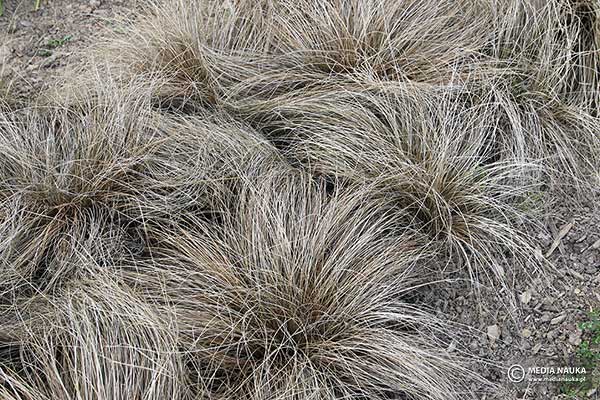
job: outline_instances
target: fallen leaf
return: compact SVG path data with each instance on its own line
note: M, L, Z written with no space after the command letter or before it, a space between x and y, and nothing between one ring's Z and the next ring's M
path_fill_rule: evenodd
M546 255L546 257L549 257L556 249L560 245L561 241L569 232L572 228L574 224L574 221L572 221L567 224L564 225L560 230L554 241L551 246Z

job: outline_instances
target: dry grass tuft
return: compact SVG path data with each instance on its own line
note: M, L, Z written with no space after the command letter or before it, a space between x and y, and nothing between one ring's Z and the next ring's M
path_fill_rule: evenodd
M233 1L224 3L207 0L193 3L170 0L155 8L154 13L132 27L121 40L112 40L99 51L119 74L160 76L163 82L156 98L191 103L200 108L223 109L250 122L289 155L314 171L348 177L392 179L396 192L402 192L401 207L412 204L436 238L443 238L460 254L481 259L472 265L493 264L491 275L502 276L501 265L504 252L521 255L519 267L532 259L529 240L519 233L525 215L520 208L524 199L540 190L574 188L584 191L596 190L600 150L600 122L595 114L598 92L598 12L593 2L557 0L546 2L487 2L463 1L451 5L438 0L401 2L359 0L317 3L308 1L293 5L285 0L271 2ZM527 213L535 216L535 202L529 202Z
M502 132L484 110L469 108L459 102L453 102L457 95L444 93L415 94L407 90L375 95L368 91L352 94L328 92L278 104L270 112L278 118L265 123L280 140L288 157L318 175L341 177L358 184L378 180L387 196L412 218L409 224L427 232L432 243L442 244L449 254L457 256L467 266L471 279L505 283L505 267L533 272L537 264L532 247L521 229L537 205L528 198L541 190L541 184L534 179L544 175L541 166L512 156L498 148ZM461 120L454 117L461 113Z
M487 39L485 30L492 18L484 14L488 10L469 1L451 5L439 0L406 2L361 0L332 2L250 1L246 0L222 2L207 0L192 2L173 0L157 6L151 16L144 18L118 37L99 47L96 58L111 60L113 73L134 76L149 74L166 80L157 96L167 99L178 98L196 102L206 107L218 105L237 106L258 100L267 101L275 96L307 88L320 87L324 82L349 83L357 73L391 81L413 81L434 84L447 83L456 69L477 58L476 49L483 47Z
M568 105L583 109L596 115L600 98L599 54L600 50L600 9L596 1L590 0L560 0L523 2L511 0L504 0L499 3L499 11L496 22L493 26L494 34L489 53L513 74L519 76L518 80L532 93L541 93Z
M1 395L3 399L17 400L84 399L92 398L101 400L124 399L187 399L183 358L177 347L177 340L171 327L152 313L148 306L142 303L131 293L113 282L100 272L93 279L79 282L71 287L44 299L48 312L40 315L39 310L27 310L39 314L27 324L27 329L9 345L14 349L12 359L3 358L0 363ZM87 263L82 255L79 265Z
M42 286L49 290L68 276L78 277L84 270L75 266L72 271L63 271L62 266L54 266L55 261L68 259L83 245L100 264L109 264L123 257L135 256L145 245L145 231L149 224L159 225L175 223L192 211L209 216L234 190L240 177L246 173L249 177L279 160L275 150L258 134L225 116L191 117L158 115L152 109L148 92L124 91L99 93L99 98L86 104L31 109L1 116L0 127L0 255L3 295L20 290L38 289Z
M440 337L448 330L443 323L407 301L415 287L427 282L419 265L427 256L418 245L421 236L398 223L396 206L366 189L327 192L326 185L317 183L302 174L275 174L248 183L240 195L238 209L224 216L221 230L199 223L167 234L159 247L153 249L151 261L139 263L131 272L124 271L124 279L175 316L178 331L196 391L205 398L254 399L356 398L383 399L389 398L442 399L462 398L464 371L452 356L441 349Z

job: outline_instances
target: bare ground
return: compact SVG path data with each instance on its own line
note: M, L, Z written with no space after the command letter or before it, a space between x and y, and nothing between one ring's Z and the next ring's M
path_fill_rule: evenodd
M552 265L548 271L531 280L520 274L514 278L516 295L518 299L518 310L512 310L500 304L493 290L482 288L480 294L469 283L449 285L442 288L432 289L426 303L433 305L438 313L466 327L470 333L461 347L481 358L473 361L472 368L500 386L487 399L599 399L600 366L596 363L594 372L580 355L583 343L591 340L592 334L580 328L581 324L589 322L591 313L600 310L600 213L594 204L600 204L599 199L589 198L577 207L554 207L544 224L553 235L539 233L537 238L540 244L538 251L545 255L555 248L548 258ZM587 366L586 384L542 380L569 378L567 374L543 373L535 376L543 381L531 381L528 376L523 382L511 382L508 378L508 369L514 365L520 365L525 369L539 367L576 367Z
M76 63L81 57L81 50L93 43L95 38L110 30L118 32L123 25L133 20L144 2L133 0L86 0L82 1L56 0L42 1L39 10L35 10L35 0L4 0L4 13L0 20L0 83L7 88L19 99L26 99L34 97L42 90L50 85L53 80L68 63Z

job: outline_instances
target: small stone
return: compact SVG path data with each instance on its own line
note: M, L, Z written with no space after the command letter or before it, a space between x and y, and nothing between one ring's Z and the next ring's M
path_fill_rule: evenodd
M447 352L450 353L455 351L456 349L456 344L453 340L449 345L447 349Z
M547 322L551 320L552 318L550 314L549 313L545 313L541 316L540 320L543 322Z
M564 314L562 315L560 315L552 319L550 322L551 325L555 325L559 324L565 320L566 319L566 315Z
M581 290L578 288L576 288L575 287L574 292L576 295L580 295L581 294Z
M600 249L600 239L597 240L593 243L591 247L594 249Z
M539 343L537 344L533 347L532 352L533 354L537 354L541 349L543 344Z
M492 325L487 327L487 335L489 339L492 344L500 337L500 328L496 325Z
M522 303L526 305L527 304L529 303L532 297L532 295L531 290L528 289L520 295L520 299Z
M569 334L568 342L572 345L575 346L579 346L581 343L581 331L576 331Z
M597 388L593 388L589 390L586 394L586 396L590 398L597 392Z
M524 338L528 338L530 337L532 333L529 329L526 328L522 330L521 335Z

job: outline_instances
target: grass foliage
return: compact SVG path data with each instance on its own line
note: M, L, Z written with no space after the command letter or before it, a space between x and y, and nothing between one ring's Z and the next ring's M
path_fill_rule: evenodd
M480 377L462 366L463 357L445 350L457 330L417 301L419 288L456 277L495 287L510 303L513 279L541 274L544 261L534 252L535 240L528 236L541 201L562 190L597 191L600 176L599 95L600 8L591 0L512 1L277 0L171 1L160 3L123 33L107 39L89 52L84 70L44 95L38 105L0 111L0 395L8 400L77 399L446 399L479 398ZM462 267L459 272L444 269L445 262Z

